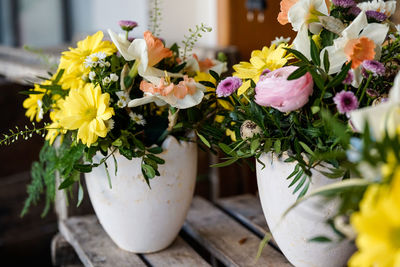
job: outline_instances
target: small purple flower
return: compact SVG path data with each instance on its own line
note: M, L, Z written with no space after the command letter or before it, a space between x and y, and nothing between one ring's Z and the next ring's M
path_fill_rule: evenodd
M343 80L343 84L345 84L349 85L353 82L354 78L354 74L352 70L350 70L347 75L345 79Z
M265 79L267 77L265 75L271 72L271 70L270 70L267 68L263 70L260 76L259 80L261 81Z
M345 114L353 110L357 109L359 104L357 98L352 91L342 91L338 93L337 93L333 99L336 105L338 110L340 114Z
M228 77L220 82L217 87L216 92L218 97L227 97L229 96L239 88L242 84L242 82L240 78L236 77Z
M362 63L362 74L365 78L369 77L369 74L371 74L374 76L380 76L384 75L386 70L383 64L378 61L372 60L364 60Z
M361 13L361 9L359 7L355 6L351 7L348 11L348 14L352 15L357 16Z
M130 31L139 25L138 24L138 23L134 21L126 20L121 20L117 23L119 23L119 25L122 29L122 30L126 31Z
M387 19L387 18L386 14L376 11L372 10L371 10L367 11L366 12L367 18L376 20L377 22L381 22Z
M332 4L339 7L345 8L349 8L355 6L356 4L354 0L332 0Z
M379 94L376 90L372 89L370 89L370 88L366 90L366 92L367 96L371 98L375 98L379 96Z

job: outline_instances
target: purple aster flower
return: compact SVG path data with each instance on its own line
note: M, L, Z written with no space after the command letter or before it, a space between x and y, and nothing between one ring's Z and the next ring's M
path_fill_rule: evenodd
M371 74L374 76L380 76L384 75L386 70L383 64L378 61L372 60L364 60L362 63L362 75L367 78Z
M272 71L267 68L263 70L260 76L259 80L261 81L265 79L266 77L264 76Z
M133 21L127 20L121 20L117 23L119 23L119 25L122 29L122 30L126 31L130 31L134 28L138 26L138 23Z
M357 16L361 13L361 9L359 7L355 6L351 7L348 11L348 14L352 15Z
M359 104L356 96L355 96L353 92L349 91L342 91L339 93L337 93L333 99L336 105L338 110L340 114L345 114L353 110L357 109Z
M354 74L352 70L350 70L347 75L345 79L343 80L343 84L345 84L349 85L353 82L354 78Z
M367 18L376 20L377 22L381 22L387 19L387 18L386 14L376 11L372 10L371 10L367 11L366 12Z
M345 8L349 8L355 6L356 4L354 0L332 0L332 4L339 7Z
M240 78L236 77L228 77L220 82L217 87L216 92L218 97L227 97L229 96L239 88L242 84L242 82Z
M379 94L376 90L372 89L367 89L366 92L367 96L371 98L375 98L379 96Z

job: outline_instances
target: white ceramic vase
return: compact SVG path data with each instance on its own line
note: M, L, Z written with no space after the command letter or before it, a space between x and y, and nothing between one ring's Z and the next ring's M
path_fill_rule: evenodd
M293 179L286 179L294 169L296 163L285 163L286 155L279 158L268 153L261 156L260 159L265 165L264 169L261 164L257 162L257 178L259 193L263 211L270 230L278 246L289 261L296 267L336 267L346 266L347 261L354 252L356 247L348 241L319 243L321 242L309 242L310 239L319 236L329 237L333 240L337 240L337 236L326 222L337 211L338 203L334 201L330 202L325 201L322 197L313 197L301 203L293 209L283 218L285 212L297 199L298 191L296 195L291 194L295 187L287 188ZM319 187L338 181L336 179L329 179L317 171L312 171L313 174L308 192Z
M129 160L117 153L117 176L114 175L114 161L111 156L107 162L113 188L110 188L104 166L95 167L92 172L85 174L85 178L91 202L101 225L115 243L121 248L128 251L138 253L147 253L162 250L173 242L182 226L190 206L194 191L197 172L197 144L192 142L178 142L173 136L168 136L162 145L164 153L157 155L165 160L165 164L159 166L160 176L150 180L151 189L147 186L141 171L141 159L135 159ZM98 161L103 157L96 155Z

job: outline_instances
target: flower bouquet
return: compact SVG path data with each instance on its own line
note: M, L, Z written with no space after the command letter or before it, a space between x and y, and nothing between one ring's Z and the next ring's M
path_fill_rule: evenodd
M400 75L398 75L388 98L385 102L372 107L367 107L351 112L350 117L352 122L359 129L363 129L362 137L352 137L347 151L338 157L346 158L351 163L350 167L357 178L348 179L320 188L306 196L309 198L320 195L329 199L333 197L337 202L339 196L340 209L331 215L328 221L334 228L337 234L334 239L323 236L316 237L315 241L326 242L333 242L338 239L345 238L356 243L358 251L353 254L348 263L349 266L399 266L399 238L398 233L400 225L400 201L399 197L400 183L400 137L399 132L400 122L399 118L400 98Z
M165 248L174 240L183 223L193 195L197 172L197 146L194 141L199 128L213 118L216 100L215 93L196 81L201 77L209 75L219 76L226 68L226 64L220 61L208 59L201 61L191 53L196 40L211 29L203 24L193 29L183 42L182 49L175 43L169 48L151 32L158 32L156 22L153 31L145 31L142 38L130 38L129 34L138 24L132 21L121 21L120 26L127 34L117 34L109 30L111 41L103 40L103 32L98 32L78 42L76 47L62 53L57 72L30 90L25 92L28 96L23 105L27 110L25 115L39 123L48 113L51 122L39 128L34 122L33 127L10 132L1 140L0 144L9 144L21 137L27 139L35 133L42 134L46 141L40 153L40 160L32 165L32 182L28 189L28 196L22 214L26 213L30 205L36 203L45 189L46 199L45 215L54 199L57 189L69 189L74 184L79 184L78 204L84 199L80 173L85 173L86 184L94 208L101 224L117 245L126 250L136 252L151 252ZM56 180L56 171L60 176L60 184Z
M208 141L216 145L226 154L225 161L214 166L225 166L242 159L255 158L260 197L267 222L278 245L289 260L296 266L334 266L344 264L352 251L352 246L347 240L333 246L317 244L307 242L319 231L325 233L331 230L325 223L328 216L337 210L337 203L322 204L322 199L308 199L292 210L286 217L282 219L285 210L310 191L350 176L349 168L336 157L345 150L350 140L348 136L355 135L356 126L349 121L349 113L361 107L372 106L384 100L393 84L394 78L399 69L398 58L400 51L399 31L388 19L395 10L396 1L373 1L358 4L351 0L282 0L278 21L283 24L290 23L297 34L291 45L281 38L274 41L272 45L252 52L250 61L235 65L233 76L218 82L216 95L230 104L225 111L219 112L214 127L225 132L228 137L222 138L212 134L205 136Z

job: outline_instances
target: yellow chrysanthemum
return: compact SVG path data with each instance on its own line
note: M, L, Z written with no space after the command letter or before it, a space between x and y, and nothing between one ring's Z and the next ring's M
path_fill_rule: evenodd
M105 137L107 133L107 129L105 122L114 115L114 110L109 105L110 95L107 93L102 94L100 86L95 87L90 82L80 89L71 90L69 94L66 98L61 107L62 112L59 119L61 127L70 130L74 130L78 129L77 139L80 140L89 147L92 144L96 142L98 137Z
M372 185L368 188L360 205L360 211L352 215L351 222L358 234L356 241L359 251L356 252L349 261L349 266L353 267L376 266L383 267L400 266L400 171L396 171L391 186L387 185Z
M200 72L199 70L194 78L194 79L196 82L205 81L210 82L215 85L216 85L216 81L214 77L210 74L205 72ZM205 85L207 93L208 92L213 91L215 91L215 88L210 87L206 86Z
M242 85L238 90L238 96L244 93L251 87L251 80L257 83L262 72L267 69L271 71L275 70L284 66L287 62L290 57L287 52L284 48L290 47L286 44L280 44L278 47L274 44L269 47L264 46L262 50L256 50L252 52L250 62L241 62L233 66L235 73L232 75L245 80Z
M226 129L226 136L229 136L233 142L236 142L237 140L235 131L229 130L231 129Z
M65 69L65 72L63 76L61 81L64 89L69 88L78 88L85 83L82 77L87 76L90 71L90 68L86 68L84 64L86 58L95 53L101 52L106 54L107 56L111 55L117 51L117 49L113 43L109 41L103 41L103 36L104 36L102 31L98 31L98 32L77 43L77 48L71 48L70 46L69 51L63 52L60 60L59 69Z
M27 110L25 114L30 120L31 121L36 120L37 122L41 121L41 105L45 90L39 87L41 86L37 84L35 84L33 90L37 92L43 92L39 94L30 94L28 98L25 99L23 103L23 107Z
M63 136L66 132L60 124L60 118L62 114L62 110L60 110L60 108L63 104L64 100L60 99L61 100L57 101L56 105L53 110L53 111L50 112L50 118L52 122L51 124L46 127L48 132L45 138L46 141L47 139L50 143L50 145L52 145L54 141L59 134L62 134L61 138L61 142L62 142Z

